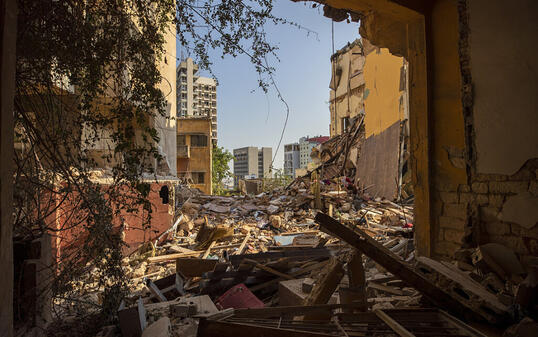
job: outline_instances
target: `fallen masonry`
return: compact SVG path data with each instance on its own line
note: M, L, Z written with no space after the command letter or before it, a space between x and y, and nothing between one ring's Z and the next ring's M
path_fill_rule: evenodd
M533 304L527 300L536 293L536 283L530 274L524 279L522 270L514 261L514 257L500 248L487 246L458 251L453 262L442 262L415 256L413 240L413 213L411 205L357 195L337 186L320 188L318 201L323 211L316 209L316 196L308 186L300 183L286 190L276 190L270 193L224 197L203 195L191 189L183 202L174 225L154 240L143 244L132 254L123 260L131 291L118 309L119 327L103 327L100 335L133 337L152 336L281 336L484 336L480 331L465 323L488 324L503 329L518 321L527 312L532 312ZM521 331L532 325L532 318L527 318L525 327L513 326L510 331Z

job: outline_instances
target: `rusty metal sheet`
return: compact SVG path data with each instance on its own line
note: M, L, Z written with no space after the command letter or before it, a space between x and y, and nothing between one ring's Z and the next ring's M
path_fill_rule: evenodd
M367 138L362 145L357 164L357 185L363 188L367 188L367 192L373 197L384 197L390 200L397 198L398 185L397 187L398 167L399 141L400 135L400 121L398 121L377 135L373 135Z

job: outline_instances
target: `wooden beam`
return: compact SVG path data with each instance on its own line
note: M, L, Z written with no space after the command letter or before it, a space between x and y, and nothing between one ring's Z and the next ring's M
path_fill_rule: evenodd
M280 277L290 280L295 279L295 278L287 274L283 273L280 272L274 269L267 266L261 264L256 261L248 259L244 259L243 262L251 264L257 267L258 268Z
M365 311L368 309L367 304L365 272L361 253L357 250L355 250L349 259L347 265L347 270L349 281L349 288L348 288L339 293L341 302L346 304L357 303L360 305L360 311Z
M457 314L462 314L467 313L475 318L477 314L463 304L417 272L409 265L403 261L396 255L384 247L360 229L356 227L352 229L342 224L334 219L323 213L319 212L316 216L315 221L332 234L356 248L406 283L419 291L435 304L440 307L445 308Z
M373 312L395 332L400 336L403 337L415 337L415 335L410 332L397 322L381 310L374 310Z
M239 255L243 254L243 252L249 239L250 235L250 231L248 231L246 235L238 249L235 253L234 255Z
M216 242L217 241L212 241L211 243L204 253L202 257L202 259L206 259L209 255L211 251L211 249L215 246Z
M343 265L336 257L331 257L327 265L315 284L312 290L305 299L303 303L304 305L325 304L329 301L344 275ZM305 315L304 320L320 319L319 315Z

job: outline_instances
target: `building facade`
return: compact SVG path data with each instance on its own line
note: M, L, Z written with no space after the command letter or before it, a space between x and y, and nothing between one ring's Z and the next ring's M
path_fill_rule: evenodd
M284 174L291 177L295 178L295 170L300 167L300 147L299 143L294 143L290 144L286 144L284 147Z
M193 117L179 117L177 125L177 161L178 177L185 180L185 182L207 194L212 194L212 157L211 134L211 118L206 116Z
M239 179L242 179L246 177L259 178L268 178L271 174L272 148L268 147L256 148L258 147L244 147L244 148L233 149L234 161L234 173L235 179L234 181L236 186Z
M299 145L299 149L300 163L299 168L307 168L308 164L312 162L311 153L313 148L322 143L330 139L328 136L320 136L316 137L304 137L300 138Z
M212 130L211 138L213 144L217 144L217 84L215 79L199 76L198 74L199 66L193 62L192 58L186 58L177 68L177 106L178 116L182 117L199 116L205 116L210 117Z

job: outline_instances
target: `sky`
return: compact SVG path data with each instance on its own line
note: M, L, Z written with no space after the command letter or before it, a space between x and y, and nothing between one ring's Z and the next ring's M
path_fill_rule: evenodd
M328 105L330 76L331 72L330 61L332 46L331 19L324 18L322 8L311 8L311 3L276 0L273 12L275 16L289 19L313 32L286 25L275 26L271 24L266 26L267 37L270 42L279 47L276 53L280 61L268 59L275 70L274 79L283 97L289 105L290 113L283 139L273 165L277 169L282 169L284 155L283 148L285 144L297 142L304 136L329 135L330 115ZM217 90L218 144L231 152L235 148L250 146L272 147L274 156L286 117L286 107L279 99L274 88L270 88L267 96L258 86L258 76L248 57L244 56L220 58L220 52L211 53L212 69L219 83ZM336 51L359 37L359 23L334 22L334 45ZM178 43L177 54L180 58L181 52ZM209 76L207 72L201 71L201 76Z

